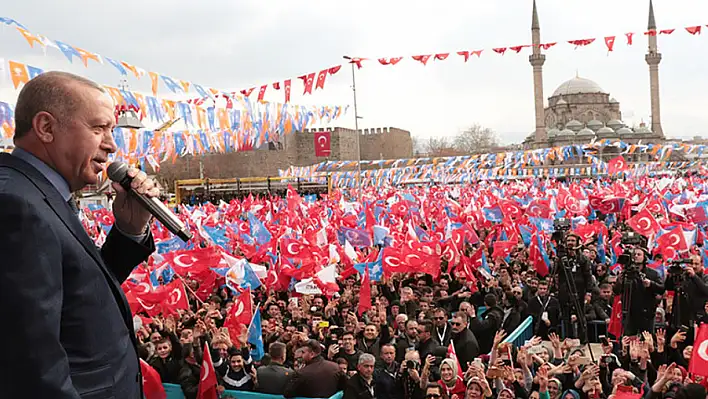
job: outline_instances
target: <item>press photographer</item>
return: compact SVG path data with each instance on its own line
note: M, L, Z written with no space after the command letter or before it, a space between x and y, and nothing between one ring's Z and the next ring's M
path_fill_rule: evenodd
M618 263L624 267L613 287L614 295L621 295L623 326L624 335L634 336L646 331L653 332L656 310L658 303L657 296L663 294L665 290L662 280L657 271L647 267L648 259L648 252L643 248L641 238L633 233L624 233L622 237L622 243L625 252L618 259Z
M556 256L553 260L553 265L551 281L554 286L554 292L557 296L560 303L563 323L565 330L565 337L579 338L583 344L587 342L587 327L583 302L585 293L597 291L592 275L590 261L583 255L579 236L570 232L570 220L562 218L554 221L555 231L552 238L557 243Z
M704 268L702 260L699 255L693 255L688 258L671 262L666 281L666 290L674 291L674 297L670 315L667 315L667 321L672 329L677 329L682 326L691 327L696 322L705 316L705 303L708 299L708 277L704 272Z

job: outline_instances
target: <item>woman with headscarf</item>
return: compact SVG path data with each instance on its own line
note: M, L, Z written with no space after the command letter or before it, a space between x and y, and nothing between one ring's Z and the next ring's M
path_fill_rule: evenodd
M455 395L459 399L463 399L465 394L466 388L463 378L458 375L458 368L457 363L455 360L447 358L442 361L440 368L440 374L441 378L438 383L446 394L446 398L455 399Z

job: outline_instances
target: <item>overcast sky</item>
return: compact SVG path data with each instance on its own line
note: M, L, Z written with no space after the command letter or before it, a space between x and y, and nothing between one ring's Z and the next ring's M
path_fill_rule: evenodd
M218 89L237 90L292 78L294 104L352 104L351 71L348 64L327 81L325 88L305 97L298 76L342 63L342 55L376 58L487 49L480 58L465 63L454 53L445 61L430 61L426 67L408 57L395 66L383 66L372 60L356 73L360 128L392 126L409 130L418 137L451 136L474 122L495 130L506 143L521 141L534 128L532 71L528 61L529 49L500 56L490 48L530 44L531 0L358 1L318 0L152 0L119 4L103 0L24 0L4 2L0 16L15 18L32 32L159 73ZM544 72L544 97L549 97L557 86L576 75L594 80L620 102L627 124L649 121L649 75L645 61L648 0L538 0L543 42L563 42L548 51ZM667 136L684 137L708 133L708 4L704 0L655 0L658 29L679 28L672 36L660 36L659 45L664 57L660 67L663 125ZM15 60L48 70L55 69L80 73L104 84L117 86L121 75L110 65L71 63L56 49L31 49L16 30L6 27L0 33L0 58ZM0 85L0 100L15 102L16 95L6 77ZM566 40L598 37L591 46L575 50ZM133 77L128 80L134 90L149 91L149 77L139 81ZM607 35L618 35L614 53L608 54L602 38ZM691 37L683 27L704 24L704 33ZM269 88L265 100L282 101L284 95ZM624 32L637 32L634 46L626 46ZM334 126L353 127L353 112Z

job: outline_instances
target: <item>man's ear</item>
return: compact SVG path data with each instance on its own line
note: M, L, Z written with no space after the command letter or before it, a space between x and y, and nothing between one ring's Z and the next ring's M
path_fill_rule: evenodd
M32 123L35 134L42 143L49 143L53 142L54 138L54 127L56 123L56 119L49 113L43 111L36 114L33 119Z

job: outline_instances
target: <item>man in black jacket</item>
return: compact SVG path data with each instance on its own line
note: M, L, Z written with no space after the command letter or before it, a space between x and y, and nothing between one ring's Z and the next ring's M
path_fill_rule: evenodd
M708 276L704 272L704 266L700 255L691 255L691 264L678 276L674 276L672 272L666 280L666 290L671 290L676 292L672 308L672 312L670 320L668 320L672 327L677 328L683 325L691 327L696 322L702 319L706 314L704 305L708 299ZM686 334L689 338L693 336L692 334Z
M381 355L374 371L374 379L376 386L377 399L397 399L401 397L402 391L397 382L400 364L395 361L396 350L394 346L390 344L384 344L381 349Z
M647 254L644 249L637 247L632 250L632 262L622 273L614 284L613 291L615 295L631 294L629 304L622 303L623 313L624 335L633 336L645 331L653 331L657 305L657 297L665 292L664 284L658 273L654 269L647 267Z
M528 310L534 321L534 335L538 336L545 340L548 340L548 334L556 329L560 323L561 314L560 305L557 299L549 294L549 284L546 280L538 282L537 295L530 299Z
M257 369L257 377L258 385L256 390L261 393L277 395L282 395L289 380L294 374L293 370L283 366L286 360L286 345L280 342L276 342L271 344L268 350L271 358L271 363L266 366L262 366Z
M346 377L337 364L322 358L321 354L322 348L319 342L315 340L308 340L302 348L302 358L306 365L295 372L293 376L288 382L283 394L287 398L299 397L314 398L329 398L337 392L343 390L346 385Z
M501 327L504 319L504 312L497 304L497 299L495 295L490 293L484 296L484 302L487 309L481 315L482 320L473 316L469 322L469 329L474 333L475 337L478 337L479 349L482 353L487 353L491 351L495 334ZM475 314L474 308L472 308L473 315Z
M587 340L587 325L580 322L580 317L584 318L584 310L583 305L585 293L597 291L592 275L590 262L579 249L579 236L573 233L568 233L565 238L565 245L559 248L558 256L553 265L554 286L561 306L566 338L571 337L579 338L583 341ZM561 249L565 249L565 253L561 253ZM574 298L570 293L574 291Z
M480 348L474 333L468 328L468 317L466 313L462 312L456 312L453 317L452 326L453 331L452 338L456 354L463 372L467 370L468 366L480 353Z
M373 355L366 353L360 356L358 360L357 373L350 378L347 382L346 388L344 391L344 399L373 399L377 398L376 385L373 377L375 365L375 359Z
M452 330L449 322L448 321L448 313L443 307L439 307L433 310L433 320L434 326L433 339L440 345L445 347L449 346L451 338L451 332Z

